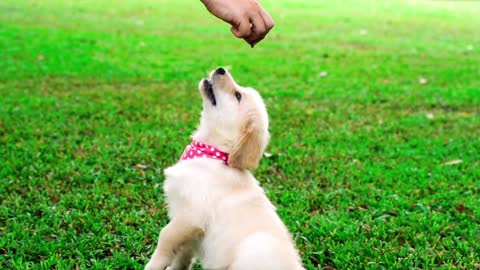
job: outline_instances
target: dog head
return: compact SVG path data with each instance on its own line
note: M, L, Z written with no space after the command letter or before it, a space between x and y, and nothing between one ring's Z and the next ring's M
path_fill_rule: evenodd
M203 98L203 109L200 124L193 136L195 140L201 141L215 146L221 150L230 154L229 161L229 166L236 168L256 168L268 143L269 138L268 125L268 115L263 100L256 90L246 87L239 86L234 80L230 73L225 68L218 68L210 74L210 78L201 80L199 85L199 89Z

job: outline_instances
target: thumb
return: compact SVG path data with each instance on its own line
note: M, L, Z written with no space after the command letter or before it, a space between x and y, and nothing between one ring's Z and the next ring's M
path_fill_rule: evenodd
M237 24L233 24L231 30L232 33L238 38L244 38L249 36L251 32L251 25L249 21L247 20L242 20Z

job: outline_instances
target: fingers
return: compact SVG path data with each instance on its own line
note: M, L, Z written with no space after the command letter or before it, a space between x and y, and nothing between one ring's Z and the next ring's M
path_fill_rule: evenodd
M251 31L250 36L244 37L245 41L251 45L252 47L259 42L265 38L265 37L273 27L274 23L272 17L261 7L259 11L255 16L250 16L251 27Z
M271 16L262 8L260 11L260 13L264 21L267 31L266 33L268 33L274 26L274 22Z
M223 1L219 2L202 0L209 11L216 16L232 25L231 31L235 37L243 39L253 47L256 44L265 38L265 37L273 27L274 23L272 17L263 8L257 0L233 1Z
M250 35L244 38L252 47L257 43L263 39L268 32L268 29L267 31L263 18L259 15L261 14L257 14L257 16L251 17L251 31Z
M243 18L243 20L238 23L232 25L231 31L237 38L241 38L245 39L249 37L251 34L251 27L250 23L247 18Z

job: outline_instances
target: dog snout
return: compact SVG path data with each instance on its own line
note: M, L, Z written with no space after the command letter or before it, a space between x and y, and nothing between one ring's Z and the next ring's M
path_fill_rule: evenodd
M225 69L220 67L221 68L218 68L215 72L215 74L221 75L225 75L226 71Z

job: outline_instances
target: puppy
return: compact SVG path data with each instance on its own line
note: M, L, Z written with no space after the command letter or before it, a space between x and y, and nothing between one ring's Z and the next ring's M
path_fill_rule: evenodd
M303 270L300 258L295 248L290 234L256 180L249 170L257 167L269 140L267 111L260 95L253 89L239 86L225 69L219 68L211 73L210 78L201 81L199 87L203 100L203 109L199 126L192 136L194 142L186 148L180 160L173 166L164 170L165 176L164 189L168 206L170 222L160 233L157 248L145 268L149 270L184 270L191 269L195 258L199 259L204 269L227 270Z

